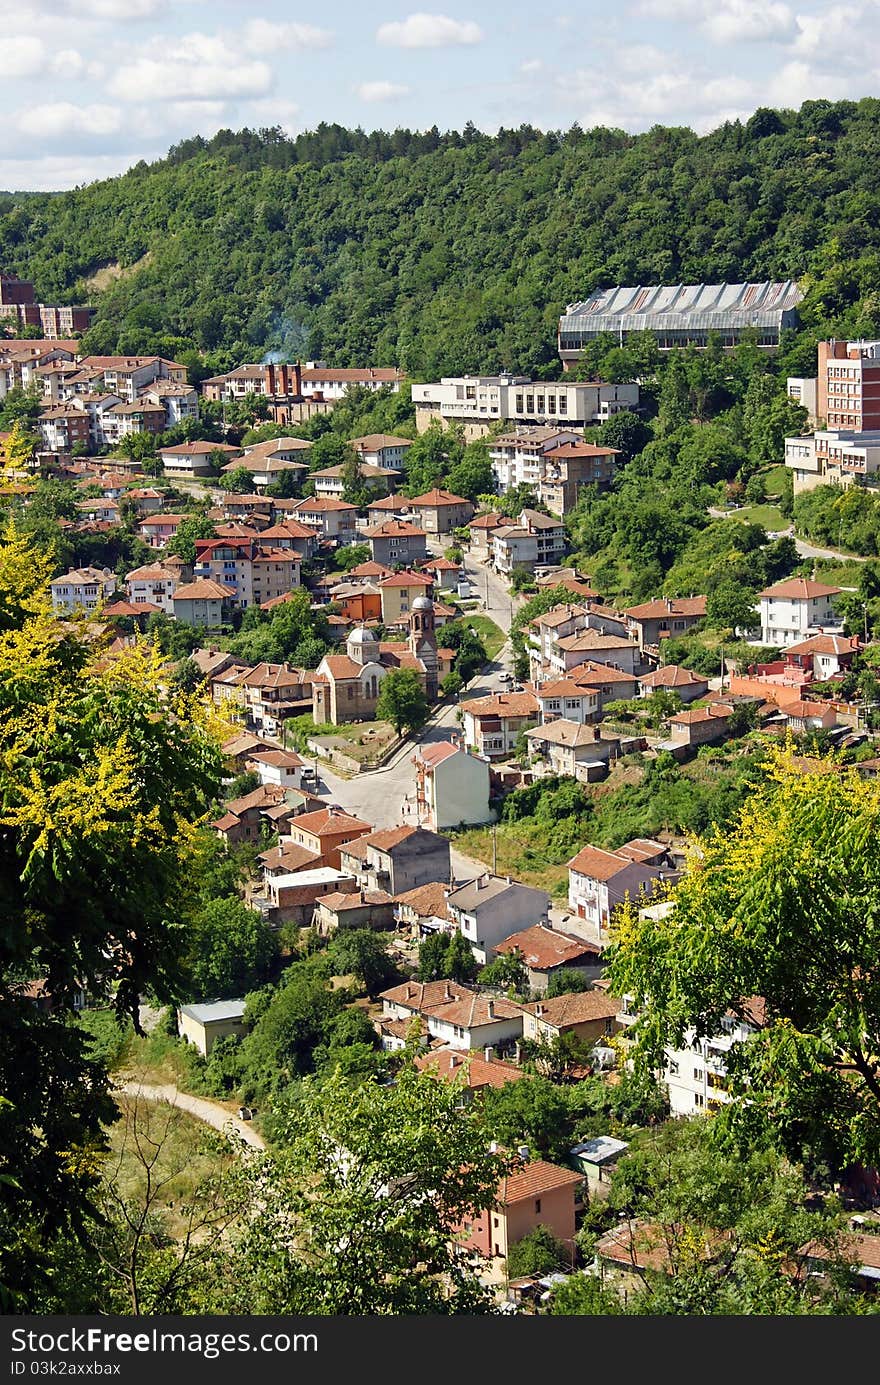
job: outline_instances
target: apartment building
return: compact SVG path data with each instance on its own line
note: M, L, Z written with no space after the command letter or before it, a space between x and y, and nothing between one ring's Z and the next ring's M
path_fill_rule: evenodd
M249 539L216 539L196 540L195 578L207 578L232 589L231 605L243 610L283 595L300 585L300 559L292 550L277 549Z
M820 485L838 485L845 489L855 485L875 487L880 483L880 429L859 432L841 429L816 431L813 435L785 438L785 464L793 473L793 490L796 495Z
M785 647L796 644L812 635L839 631L840 625L833 602L842 589L801 578L790 578L773 585L759 594L761 637L762 643L767 646Z
M533 571L540 566L557 564L564 555L566 547L565 528L560 518L545 515L531 509L523 509L515 523L506 524L492 532L492 565L501 575L509 577L518 569Z
M566 431L552 426L536 426L522 427L492 439L489 446L489 455L498 491L501 495L523 483L537 488L543 476L543 459L549 451L566 443L574 444L582 441L580 434L573 430Z
M818 343L818 365L816 411L819 421L829 428L839 427L857 432L880 430L880 340L865 340L845 341L832 339Z
M107 568L101 569L87 567L80 569L74 569L65 574L55 578L49 584L53 610L57 612L68 613L94 610L99 604L112 596L117 584L115 574Z

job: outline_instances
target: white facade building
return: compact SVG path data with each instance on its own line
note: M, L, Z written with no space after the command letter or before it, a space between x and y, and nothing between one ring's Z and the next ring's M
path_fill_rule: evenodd
M785 647L798 643L814 634L839 632L841 627L833 605L834 598L840 594L841 588L825 585L802 578L790 578L775 584L759 595L760 609L761 641L766 646Z
M436 418L445 423L462 423L473 437L486 433L491 423L506 419L531 424L555 425L582 430L586 425L604 421L616 412L637 408L640 388L635 383L613 384L602 382L536 382L523 375L443 377L439 382L412 385L418 432L424 432Z

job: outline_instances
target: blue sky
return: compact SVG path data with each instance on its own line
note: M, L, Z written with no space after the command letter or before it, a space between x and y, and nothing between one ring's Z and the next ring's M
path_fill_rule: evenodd
M428 0L424 11L388 0L366 5L347 0L324 6L262 0L0 0L4 76L0 88L4 140L0 146L0 189L64 188L120 172L141 158L153 159L180 138L221 128L279 124L293 133L325 120L371 128L461 128L468 119L486 131L527 122L544 129L605 124L639 132L656 123L689 125L701 132L762 105L798 107L804 99L880 95L880 0L620 0L613 6L599 0L492 0Z

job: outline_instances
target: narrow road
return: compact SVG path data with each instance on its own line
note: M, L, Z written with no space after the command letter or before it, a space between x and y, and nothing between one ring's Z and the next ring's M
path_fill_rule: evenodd
M230 1113L220 1103L183 1093L174 1085L154 1085L135 1082L126 1082L117 1089L125 1095L150 1101L163 1102L182 1110L225 1134L232 1128L251 1147L262 1150L266 1148L265 1141L250 1125Z
M862 562L866 561L865 557L845 552L839 549L819 547L811 544L800 538L793 536L789 528L778 533L770 533L769 537L792 536L794 540L798 554L802 557L813 559L829 558L845 562L849 561ZM707 512L714 518L723 518L728 519L736 515L736 510L725 510L709 506Z

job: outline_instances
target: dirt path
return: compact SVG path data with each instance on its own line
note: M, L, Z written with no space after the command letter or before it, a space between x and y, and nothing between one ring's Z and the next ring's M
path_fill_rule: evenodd
M262 1150L266 1148L264 1140L250 1125L231 1113L220 1103L181 1092L175 1085L153 1085L136 1082L125 1082L118 1089L126 1095L151 1101L164 1102L183 1110L216 1129L224 1133L231 1127L251 1147Z

